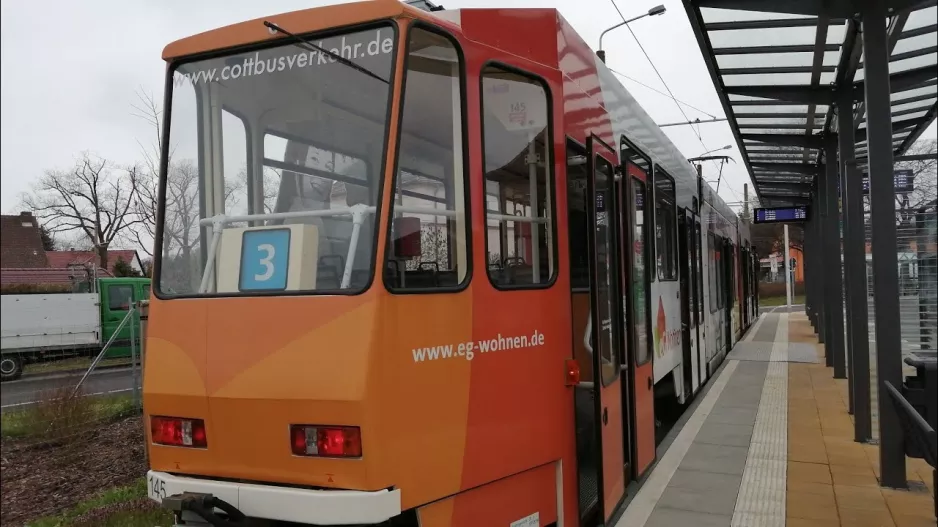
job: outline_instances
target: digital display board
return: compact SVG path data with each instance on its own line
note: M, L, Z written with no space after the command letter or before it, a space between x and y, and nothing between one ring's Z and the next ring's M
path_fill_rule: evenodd
M758 208L754 209L754 223L758 224L763 223L794 222L799 222L807 220L808 214L808 206L793 206L791 207Z
M914 180L913 171L909 169L894 170L894 184L895 192L900 193L912 192L914 189ZM869 194L869 175L865 173L863 175L863 194Z

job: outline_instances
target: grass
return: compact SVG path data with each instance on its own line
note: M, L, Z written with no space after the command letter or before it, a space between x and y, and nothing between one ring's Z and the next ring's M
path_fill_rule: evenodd
M759 305L762 307L773 307L786 305L787 301L787 296L775 296L771 297L759 297ZM795 295L792 300L792 304L804 304L804 295Z
M120 511L103 518L98 518L92 523L83 522L77 525L62 524L61 527L161 527L174 525L173 517L171 511L160 509L149 509L140 511Z
M137 412L131 395L124 395L100 397L71 396L72 387L63 387L43 394L38 403L0 415L0 428L3 438L41 438L51 441L82 432L95 424L116 420Z
M24 367L24 374L45 374L76 370L87 370L93 361L93 357L73 357L71 358L56 360L50 360L29 364ZM102 367L131 366L131 357L117 357L115 358L106 358L101 360L97 367Z
M30 527L74 527L83 526L124 527L148 527L172 525L173 520L171 511L146 506L139 510L120 509L115 507L146 498L147 486L145 478L141 478L131 485L109 489L96 496L81 503L59 515L42 518L26 524ZM98 510L107 508L116 508L113 513ZM105 514L95 514L96 510Z

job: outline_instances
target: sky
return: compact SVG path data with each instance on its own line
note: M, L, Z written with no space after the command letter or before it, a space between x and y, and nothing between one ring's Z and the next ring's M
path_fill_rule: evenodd
M2 92L2 154L0 160L0 210L7 214L20 211L21 196L46 169L68 169L82 151L88 150L117 163L127 164L142 160L140 141L151 144L153 128L133 113L138 91L148 93L162 101L165 67L161 57L163 46L179 38L240 21L331 3L318 0L201 0L197 2L179 0L141 1L90 0L81 2L3 2L0 11L2 58L0 65ZM683 108L689 119L724 115L680 0L664 0L667 13L633 22L630 26L676 98L706 112ZM620 77L621 82L659 124L686 121L674 100L660 93L667 91L627 28L619 28L604 38L608 66L649 87ZM733 148L719 152L735 158L723 168L720 194L726 202L740 202L748 177L727 122L699 125L699 139L690 125L664 128L675 145L689 158L730 144ZM590 45L596 47L599 35L610 23L621 19L610 0L438 0L446 9L477 7L556 7ZM619 1L621 11L629 18L645 12L662 0ZM704 178L715 182L719 168L713 163L704 165Z

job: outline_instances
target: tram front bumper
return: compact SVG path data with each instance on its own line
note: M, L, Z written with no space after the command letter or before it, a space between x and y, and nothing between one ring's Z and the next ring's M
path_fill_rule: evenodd
M250 518L274 520L321 525L348 525L381 523L401 514L401 504L400 489L375 491L317 490L256 484L230 482L179 476L152 470L147 473L148 497L162 505L164 498L186 493L209 494L223 500Z

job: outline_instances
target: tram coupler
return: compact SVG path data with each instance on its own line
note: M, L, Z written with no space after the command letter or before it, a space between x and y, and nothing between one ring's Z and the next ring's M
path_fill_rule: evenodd
M184 492L166 497L161 500L162 507L172 510L178 526L188 526L209 525L213 527L244 527L248 525L246 516L233 506L221 499L209 494ZM220 516L214 512L216 508L221 510L227 517ZM194 515L199 519L186 519Z

